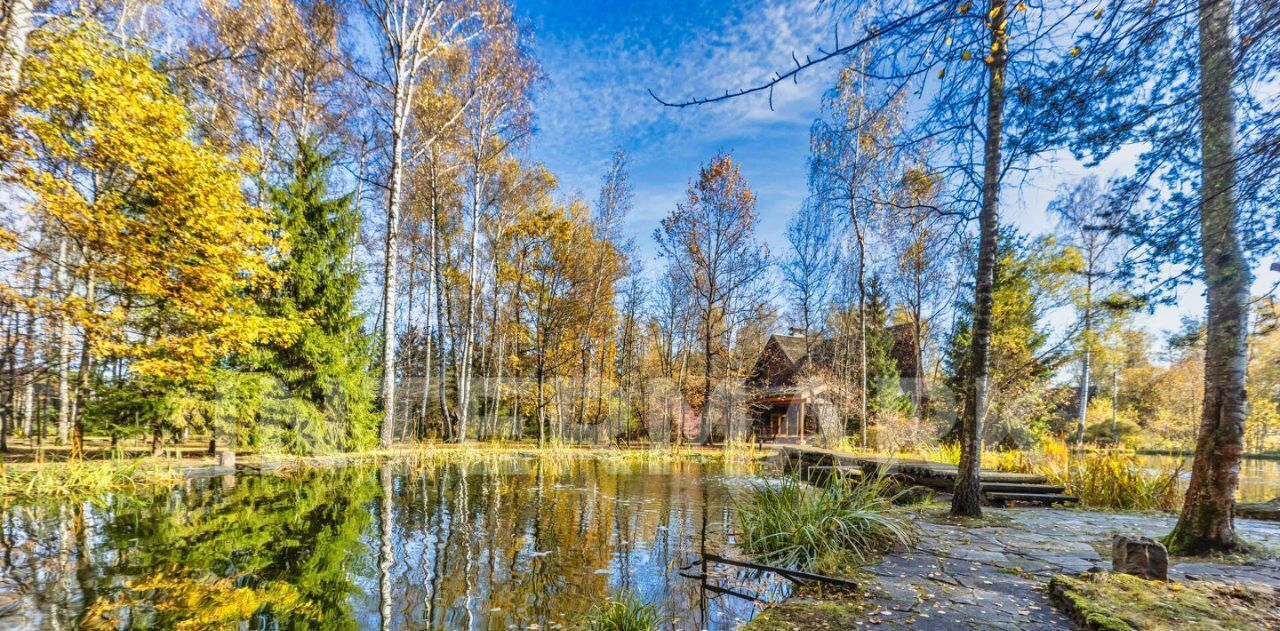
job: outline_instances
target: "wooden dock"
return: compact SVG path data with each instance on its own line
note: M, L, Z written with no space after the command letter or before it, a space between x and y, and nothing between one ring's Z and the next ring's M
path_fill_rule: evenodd
M816 481L824 481L832 477L883 476L898 480L906 484L920 486L946 493L953 492L958 474L958 466L922 460L851 454L803 445L778 446L778 456L785 470L798 472L802 477ZM1000 506L1016 503L1047 505L1059 503L1074 503L1079 499L1066 494L1063 486L1048 484L1046 477L1036 474L1011 473L982 469L979 473L983 496L988 504Z

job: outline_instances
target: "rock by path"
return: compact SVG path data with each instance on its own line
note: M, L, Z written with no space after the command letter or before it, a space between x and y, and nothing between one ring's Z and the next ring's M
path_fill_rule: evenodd
M1018 508L985 510L986 518L978 525L964 525L941 518L941 512L927 513L917 520L921 540L913 551L890 554L866 569L873 577L866 586L870 595L860 628L944 630L969 629L1049 630L1077 628L1050 604L1045 588L1052 574L1081 572L1095 566L1110 569L1109 548L1112 536L1119 534L1159 537L1172 530L1176 517L1156 514L1117 514L1079 510ZM1174 561L1169 573L1172 580L1253 581L1280 586L1280 560L1265 560L1241 564ZM1246 540L1274 548L1280 547L1280 523L1238 519L1237 529Z

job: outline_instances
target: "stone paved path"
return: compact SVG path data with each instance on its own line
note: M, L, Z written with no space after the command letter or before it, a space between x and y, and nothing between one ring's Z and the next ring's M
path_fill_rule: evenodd
M970 526L942 522L937 513L917 521L922 533L917 548L910 552L887 555L880 563L866 568L876 577L867 585L874 607L861 628L946 630L969 629L1041 630L1077 628L1051 605L1044 589L1050 576L1056 573L1083 571L1095 566L1110 569L1109 549L1113 534L1160 536L1168 533L1176 520L1174 516L1118 514L1085 511L1033 508L985 509L988 522L1000 525ZM1250 580L1280 586L1280 559L1244 564L1174 562L1169 574L1176 579ZM1238 519L1237 528L1245 539L1275 548L1280 547L1280 523Z

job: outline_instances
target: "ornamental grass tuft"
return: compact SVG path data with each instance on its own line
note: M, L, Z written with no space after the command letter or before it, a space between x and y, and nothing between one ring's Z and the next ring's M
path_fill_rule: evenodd
M869 478L859 481L833 481L828 486L817 488L786 477L778 483L757 485L748 499L737 505L737 516L743 550L765 563L797 569L810 569L817 561L841 558L862 564L876 555L897 546L907 546L914 540L914 529L894 508L895 493L889 479Z

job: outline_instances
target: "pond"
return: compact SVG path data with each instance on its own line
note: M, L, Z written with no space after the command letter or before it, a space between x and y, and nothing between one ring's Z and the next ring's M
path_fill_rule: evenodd
M188 628L301 629L548 629L580 626L586 614L612 595L630 593L661 607L663 618L674 628L732 629L754 615L761 604L705 590L696 563L703 546L732 553L733 499L759 480L748 470L711 462L628 462L587 458L556 459L508 458L469 464L439 462L318 469L281 476L243 476L192 481L178 490L85 502L10 507L0 527L0 628ZM767 600L784 597L786 587L767 575L725 571L718 579Z
M1236 499L1242 502L1261 502L1280 497L1280 460L1258 459L1246 458L1241 461L1239 488ZM1156 471L1170 471L1180 466L1184 485L1189 478L1192 461L1191 456L1153 455L1138 455L1138 459L1145 466Z

